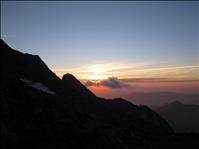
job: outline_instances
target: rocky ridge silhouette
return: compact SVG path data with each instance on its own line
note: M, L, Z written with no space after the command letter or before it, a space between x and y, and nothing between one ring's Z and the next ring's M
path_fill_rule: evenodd
M0 123L1 135L0 146L2 149L13 148L23 148L36 149L34 148L62 149L66 148L70 149L74 149L78 148L85 149L91 148L96 149L108 149L112 148L116 149L141 148L159 148L161 146L166 147L169 139L173 134L173 130L163 118L146 106L137 106L121 98L113 99L104 99L97 97L77 80L72 74L65 74L60 80L37 55L25 54L10 48L2 39L0 45L1 51L1 75L0 98L1 119ZM161 138L165 141L156 141Z

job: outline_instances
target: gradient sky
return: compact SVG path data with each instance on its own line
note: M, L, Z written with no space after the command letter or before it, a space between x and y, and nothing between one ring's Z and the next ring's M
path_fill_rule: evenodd
M102 80L111 77L115 77L120 79L147 78L157 79L164 78L174 80L198 80L198 33L199 35L198 27L199 3L197 2L116 2L112 1L108 2L52 2L21 2L17 1L7 2L1 2L1 38L14 48L23 52L35 54L39 55L56 74L61 77L64 73L68 72L72 73L80 79L95 80ZM100 83L98 82L98 88Z

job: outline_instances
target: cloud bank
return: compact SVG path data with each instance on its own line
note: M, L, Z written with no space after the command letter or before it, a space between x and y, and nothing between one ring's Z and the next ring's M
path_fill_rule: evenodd
M114 89L119 88L126 88L130 87L130 85L122 81L115 77L110 77L107 79L105 79L98 82L88 81L83 82L84 85L88 87L93 86L102 86L112 88Z

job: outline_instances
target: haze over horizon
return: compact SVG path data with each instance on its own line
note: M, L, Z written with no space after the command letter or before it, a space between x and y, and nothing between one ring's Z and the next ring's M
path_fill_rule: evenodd
M7 42L12 47L26 53L36 54L40 56L53 71L60 77L66 73L72 73L86 85L91 90L100 97L112 98L119 97L124 97L130 100L135 97L131 94L146 93L157 93L158 99L161 92L169 92L176 93L168 98L180 97L178 95L189 94L187 96L198 94L198 67L198 6L198 2L114 2L24 2L13 1L11 2L1 1L1 38ZM191 102L197 103L197 96L194 96ZM150 104L151 101L144 100L144 103ZM134 99L133 102L140 103Z

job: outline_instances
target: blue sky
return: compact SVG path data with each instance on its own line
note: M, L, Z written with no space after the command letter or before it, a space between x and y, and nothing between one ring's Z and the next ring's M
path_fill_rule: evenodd
M114 1L106 2L28 2L19 2L15 1L9 2L1 2L1 38L14 48L20 51L39 55L47 63L50 68L59 69L69 69L78 68L86 65L111 63L112 64L122 63L129 64L150 64L154 67L176 66L197 65L198 51L198 2L112 2Z

